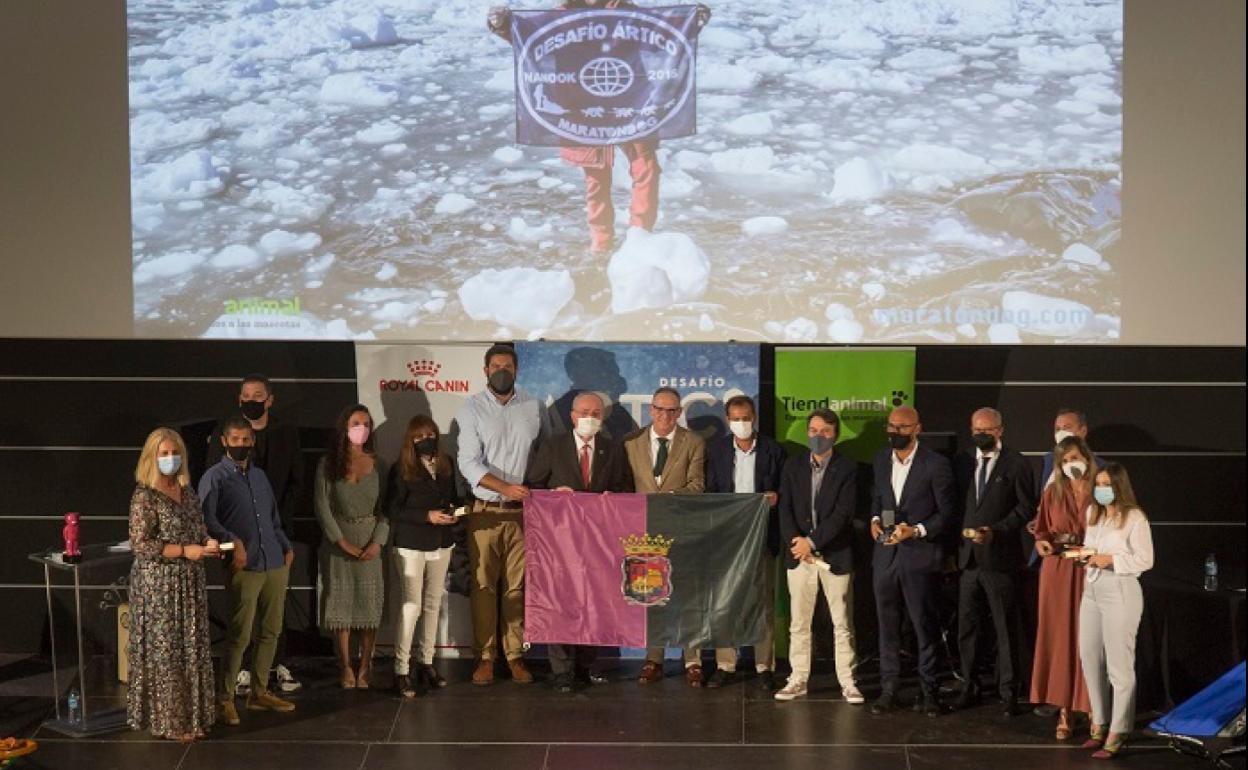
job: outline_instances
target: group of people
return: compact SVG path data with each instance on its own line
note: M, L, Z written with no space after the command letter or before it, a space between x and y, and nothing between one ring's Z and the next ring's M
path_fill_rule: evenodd
M651 396L649 425L626 436L611 436L603 424L610 406L599 392L582 391L572 399L565 432L543 437L542 402L515 385L519 361L513 347L495 344L484 356L485 389L468 397L457 415L458 449L455 459L442 449L439 426L425 414L411 418L395 465L385 472L374 445L372 416L364 405L351 405L339 416L331 445L315 471L314 508L320 525L321 627L333 634L344 689L373 686L372 658L384 603L383 549L389 548L401 604L395 642L394 690L407 699L448 684L432 665L439 615L451 560L467 546L475 660L471 684L492 685L501 657L513 682L534 682L524 658L524 503L534 489L657 494L765 494L770 509L765 560L782 559L790 601L790 674L776 691L771 606L765 608L769 633L753 647L757 679L782 702L806 696L810 677L813 615L821 590L832 618L837 679L845 702L865 704L856 676L853 588L857 463L836 450L841 427L837 412L819 408L807 417L807 448L790 458L777 441L758 432L755 402L743 395L725 402L728 435L709 441L681 425L680 392L663 386ZM951 460L923 443L919 412L903 405L887 416L887 445L874 457L870 501L872 584L879 627L880 692L869 708L874 715L898 710L904 612L917 640L920 692L913 709L935 717L946 711L938 686L939 578L954 563L959 570L958 641L963 686L955 706L968 709L981 699L978 659L995 637L994 686L1009 715L1019 714L1022 699L1058 708L1057 740L1070 740L1076 712L1091 713L1087 747L1104 759L1119 753L1134 719L1134 644L1143 604L1137 577L1153 565L1149 526L1122 465L1098 459L1086 445L1087 417L1073 409L1058 410L1054 449L1038 481L1025 458L1003 442L1003 416L987 406L970 415L973 450ZM181 437L164 427L150 434L139 460L131 508L132 578L130 724L165 737L192 741L216 721L237 725L236 684L246 648L252 647L247 710L291 711L296 707L267 686L282 625L282 608L293 551L273 483L258 450L273 451L272 427L255 423L273 402L270 383L249 377L243 388L263 384L213 436L221 455L192 490ZM216 687L209 654L203 558L227 558L231 625ZM557 692L605 682L591 646L549 645L548 656ZM737 649L717 649L708 675L698 649L683 650L683 677L690 687L720 688L736 676ZM1032 539L1040 573L1029 693L1022 692L1025 621L1022 577L1033 564L1026 551ZM644 686L663 679L663 649L649 649L636 681ZM358 633L358 665L353 657L352 632ZM245 405L263 395L263 410Z

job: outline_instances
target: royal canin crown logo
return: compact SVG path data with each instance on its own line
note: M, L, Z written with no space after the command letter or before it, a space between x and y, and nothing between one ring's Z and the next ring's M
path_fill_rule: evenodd
M407 364L407 368L413 377L436 377L443 365L433 360L422 359L412 361Z
M433 359L417 359L408 362L405 367L411 378L382 379L379 383L379 391L384 392L417 391L425 392L469 393L470 384L468 379L439 379L438 376L443 368L442 364Z

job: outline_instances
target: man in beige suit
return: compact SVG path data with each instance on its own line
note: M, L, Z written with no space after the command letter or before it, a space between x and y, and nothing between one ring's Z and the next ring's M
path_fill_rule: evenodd
M696 494L704 491L704 469L705 443L701 437L677 424L682 411L680 394L674 388L662 387L654 392L650 406L651 424L624 443L638 493L677 493ZM663 675L663 648L649 648L638 681L641 685L659 681ZM686 680L691 687L700 687L704 684L698 649L684 650Z

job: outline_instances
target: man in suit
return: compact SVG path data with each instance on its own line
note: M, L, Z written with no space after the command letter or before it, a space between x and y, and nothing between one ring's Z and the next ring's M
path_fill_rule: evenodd
M527 479L529 488L577 492L633 492L633 480L623 446L600 433L605 409L604 399L595 392L585 391L575 397L570 413L573 429L556 435L542 443L529 465ZM592 646L552 644L547 647L556 692L571 693L577 675L591 684L604 684L607 679L593 670L596 648Z
M872 714L882 714L898 708L897 691L900 673L901 615L903 603L917 635L921 694L914 709L934 718L942 713L936 676L939 627L937 604L938 581L942 559L942 542L956 525L954 480L948 459L920 444L921 424L917 410L901 406L890 413L887 425L889 445L874 457L871 534L876 543L873 555L873 580L879 626L882 695L871 705Z
M836 670L845 700L856 706L865 700L852 675L856 659L854 643L852 582L853 561L851 537L856 500L856 462L833 451L839 432L839 416L831 409L817 409L807 417L809 450L791 458L784 467L781 485L779 521L785 553L786 575L790 598L790 661L792 672L785 686L773 697L782 702L806 696L811 662L811 625L821 587L828 606L834 629Z
M651 424L626 441L625 447L634 482L634 491L647 494L662 493L696 494L704 491L705 442L700 436L677 424L682 412L681 399L678 391L670 387L661 387L653 393L650 408ZM649 648L638 681L642 685L661 680L664 649ZM698 650L684 650L686 680L691 687L702 687L704 680Z
M725 408L730 434L707 444L706 456L706 493L764 494L770 504L767 540L767 555L763 559L763 591L766 597L767 636L754 645L756 670L762 687L768 690L773 689L774 651L774 598L775 560L779 552L780 539L777 506L781 474L786 458L785 450L773 438L758 433L755 425L757 417L754 402L748 395L737 395L726 401ZM708 688L719 687L731 681L736 669L737 657L735 648L715 649L716 669L705 683Z
M974 671L980 640L986 634L980 620L985 602L988 607L996 634L997 660L996 664L997 688L1009 717L1021 713L1016 700L1020 678L1019 616L1017 611L1018 579L1025 562L1019 535L1036 508L1033 473L1026 459L1018 452L1002 445L1003 422L999 411L986 407L976 410L970 419L974 451L958 455L954 467L964 503L958 563L962 572L959 586L958 637L964 686L956 707L969 708L978 702L980 690Z

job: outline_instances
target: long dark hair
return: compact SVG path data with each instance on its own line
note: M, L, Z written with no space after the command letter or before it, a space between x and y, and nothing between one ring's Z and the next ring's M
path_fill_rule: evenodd
M417 414L410 419L405 432L404 441L400 456L401 472L403 480L410 482L414 481L422 474L427 475L416 450L414 443L414 438L417 433L429 429L433 431L435 440L440 440L440 431L435 421L429 415ZM435 456L436 469L439 476L451 473L451 464L448 456L439 448Z
M338 416L334 425L334 436L325 459L326 476L329 481L337 481L345 478L349 467L350 445L347 432L347 425L351 415L362 412L367 415L370 423L369 437L362 447L363 452L371 456L375 456L374 426L370 411L366 406L357 403L347 407Z
M1118 512L1116 525L1120 528L1125 526L1129 512L1133 510L1140 510L1126 468L1119 463L1111 461L1106 463L1094 476L1093 482L1095 486L1095 476L1104 473L1108 475L1114 495L1113 504ZM1091 506L1092 510L1089 520L1090 525L1098 524L1102 519L1108 519L1108 508L1094 501Z

